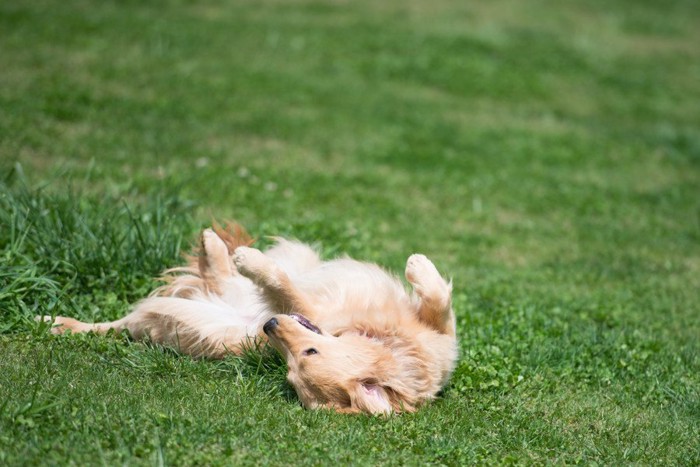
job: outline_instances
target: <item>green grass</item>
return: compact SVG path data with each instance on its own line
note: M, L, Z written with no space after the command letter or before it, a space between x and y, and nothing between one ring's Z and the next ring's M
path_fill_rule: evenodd
M0 464L169 464L182 465L550 463L696 465L700 463L700 50L700 8L695 1L433 1L331 2L307 0L101 2L32 0L0 3ZM416 413L387 418L303 411L285 379L283 361L266 348L220 362L198 361L121 336L52 336L31 318L36 314L64 314L88 320L114 319L155 286L154 276L173 264L212 219L238 219L258 237L278 233L321 244L326 257L342 253L378 262L399 273L409 253L423 251L454 281L461 354L454 377L439 399Z

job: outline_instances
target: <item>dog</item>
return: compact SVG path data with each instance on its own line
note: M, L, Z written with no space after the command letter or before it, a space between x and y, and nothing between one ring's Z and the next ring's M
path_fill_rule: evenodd
M202 231L198 255L188 257L188 265L167 270L163 277L166 283L137 305L131 313L119 320L101 323L84 323L71 318L43 316L36 319L53 323L52 333L128 331L134 339L148 339L194 357L221 358L230 353L239 354L251 340L267 341L284 356L288 369L288 380L307 409L330 409L343 413L384 414L415 411L418 406L434 398L445 385L454 369L457 356L455 317L451 304L452 284L443 278L429 259L419 253L409 256L404 275L414 290L409 294L400 281L378 266L345 257L325 262L311 246L295 241L275 237L275 245L263 252L252 247L253 240L241 227L234 225L225 229L217 226Z

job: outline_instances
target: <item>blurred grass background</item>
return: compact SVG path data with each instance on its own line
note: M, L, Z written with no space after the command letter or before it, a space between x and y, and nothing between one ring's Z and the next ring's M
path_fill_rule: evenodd
M355 462L360 463L660 463L699 463L700 211L700 5L690 1L419 1L57 1L31 1L0 4L0 224L0 330L0 461L10 464L93 462L202 464ZM440 400L416 414L388 420L301 412L285 384L282 363L268 352L220 363L192 362L162 349L89 336L55 339L30 321L34 314L55 313L102 320L119 316L156 284L151 278L171 264L211 219L236 218L258 236L282 234L321 244L327 257L344 252L400 270L411 252L425 252L454 283L462 353L454 379Z

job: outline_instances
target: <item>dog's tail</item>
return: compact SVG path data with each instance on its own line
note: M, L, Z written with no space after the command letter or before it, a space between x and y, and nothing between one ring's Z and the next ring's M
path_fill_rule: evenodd
M212 227L214 231L225 244L227 248L229 256L233 255L234 251L240 246L244 246L248 247L255 243L255 239L239 224L228 220L223 228L221 225L214 221Z

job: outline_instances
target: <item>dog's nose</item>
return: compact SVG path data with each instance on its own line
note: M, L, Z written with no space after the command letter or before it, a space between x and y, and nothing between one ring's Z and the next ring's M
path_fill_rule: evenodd
M263 327L263 331L267 334L268 334L272 331L278 326L278 322L276 318L271 318L270 320L265 323Z

